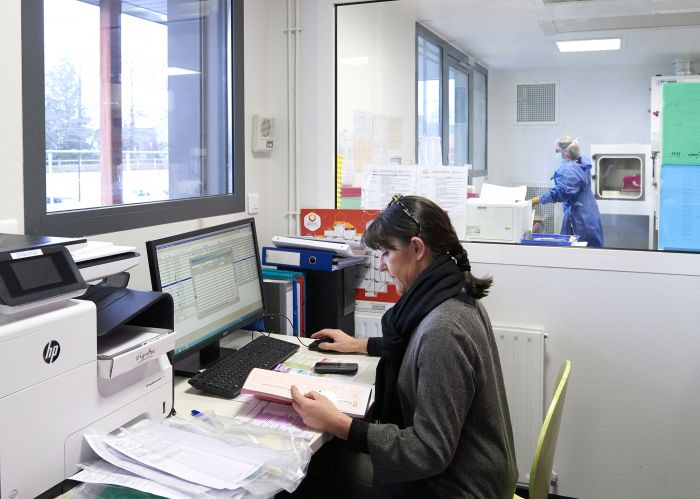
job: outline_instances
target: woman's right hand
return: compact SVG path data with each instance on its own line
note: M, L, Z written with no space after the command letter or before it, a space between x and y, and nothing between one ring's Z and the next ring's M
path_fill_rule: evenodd
M311 335L311 338L318 339L325 338L327 337L332 339L332 342L323 342L319 344L319 351L330 350L337 352L348 353L367 353L367 339L357 339L350 336L341 330L337 329L323 329Z

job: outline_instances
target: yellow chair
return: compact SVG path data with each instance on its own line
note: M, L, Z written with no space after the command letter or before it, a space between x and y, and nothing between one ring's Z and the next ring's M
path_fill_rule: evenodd
M532 464L529 481L529 499L546 499L549 494L553 463L556 445L571 366L571 361L566 360L561 367L557 380L555 391L540 432ZM514 493L514 498L523 499Z

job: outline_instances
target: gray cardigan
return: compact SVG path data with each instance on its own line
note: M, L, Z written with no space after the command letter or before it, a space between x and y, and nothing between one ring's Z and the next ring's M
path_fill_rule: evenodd
M370 424L354 419L349 438L351 447L368 450L373 466L375 484L387 484L418 480L436 496L446 498L512 498L517 480L517 470L510 418L496 344L486 311L477 300L477 308L466 305L455 299L450 299L438 306L423 319L410 339L399 373L398 390L403 416L407 426L403 430L392 424ZM377 343L367 349L376 351Z

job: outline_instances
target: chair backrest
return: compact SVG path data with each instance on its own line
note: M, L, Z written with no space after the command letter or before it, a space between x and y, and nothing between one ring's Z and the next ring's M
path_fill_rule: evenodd
M561 368L557 380L555 391L540 432L536 449L532 464L529 483L529 499L544 499L548 497L556 445L571 367L571 362L566 359Z

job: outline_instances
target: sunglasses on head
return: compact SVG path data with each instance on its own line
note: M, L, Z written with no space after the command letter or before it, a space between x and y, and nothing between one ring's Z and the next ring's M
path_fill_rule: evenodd
M417 235L419 236L421 232L421 224L411 213L402 202L400 198L404 197L400 194L395 194L387 207L387 208L397 204L407 216L416 223L418 227L418 231Z

